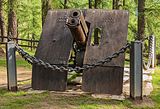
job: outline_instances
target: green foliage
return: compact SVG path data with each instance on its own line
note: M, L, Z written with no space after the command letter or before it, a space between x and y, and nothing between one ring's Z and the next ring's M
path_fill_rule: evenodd
M20 38L33 39L39 39L42 29L42 11L41 7L42 5L41 0L15 0L16 2L17 3L13 5L17 7L18 8L16 8L18 20L18 34ZM159 48L160 44L160 32L159 34L160 28L160 0L146 0L145 2L146 6L145 7L146 23L146 27L145 32L146 36L153 34L157 37L157 45ZM128 40L134 40L137 35L137 20L138 14L137 10L138 4L138 0L125 0L125 6L122 6L122 8L129 11L130 19L129 17L128 34ZM71 8L88 9L88 1L90 0L67 0L67 8ZM100 0L100 4L99 2L98 8L105 9L112 9L112 1L114 0ZM51 0L52 2L52 8L55 9L63 9L64 7L64 0ZM6 24L7 26L7 18L8 4L8 0L4 0L3 5L5 17ZM92 0L92 6L94 9L94 0ZM160 50L158 48L156 52L160 54Z
M156 103L156 105L157 109L160 108L160 75L159 77L160 73L160 66L158 66L155 71L153 75L153 84L154 90L151 95L151 97Z
M18 10L17 14L18 18L18 25L19 37L27 39L39 39L41 33L42 27L41 28L42 23L41 12L41 3L40 1L42 0L19 0L18 6Z
M156 40L158 49L156 51L159 55L160 53L160 48L159 50L160 44L160 32L159 34L160 28L160 1L158 0L147 0L146 3L146 8L145 13L146 11L145 15L146 13L146 33L149 34L154 34L156 36Z

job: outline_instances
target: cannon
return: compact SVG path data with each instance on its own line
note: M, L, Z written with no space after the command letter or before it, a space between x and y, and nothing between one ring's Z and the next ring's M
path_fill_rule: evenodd
M73 47L75 49L76 61L76 66L82 66L95 64L109 56L118 50L127 43L127 37L128 23L129 15L127 11L119 10L110 10L92 9L86 10L68 9L63 10L50 10L47 15L43 28L42 34L37 48L35 56L40 59L53 65L62 66L70 66L69 61ZM108 63L104 63L103 66L98 66L94 68L90 69L86 69L82 71L82 90L86 92L99 93L114 94L118 95L122 93L123 85L124 58L124 54L123 54ZM44 67L33 64L32 71L32 88L38 90L44 90L65 91L67 87L67 77L68 71L65 70L63 71L48 69L44 68Z
M78 46L82 47L82 46L86 45L88 32L88 28L83 15L82 11L78 10L75 10L71 11L70 15L66 21L66 24L69 28L72 34L72 35L76 42Z
M66 21L66 24L70 30L74 41L76 43L76 47L75 50L76 48L75 56L76 54L75 58L76 56L75 61L75 65L78 66L83 66L83 62L85 50L86 45L87 41L88 33L89 32L88 29L90 27L88 27L86 22L84 18L84 16L81 10L74 10L72 11L71 11Z

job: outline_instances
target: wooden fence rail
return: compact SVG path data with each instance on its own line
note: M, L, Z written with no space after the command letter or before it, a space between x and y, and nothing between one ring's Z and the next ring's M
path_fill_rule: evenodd
M37 40L29 39L15 38L11 37L9 38L15 40L18 44L19 46L23 47L27 47L31 49L32 51L33 48L37 48L37 45L39 41ZM1 40L5 40L4 39L8 40L8 37L6 36L0 36L1 41L0 39L0 44L7 44L8 41L2 42ZM19 44L19 40L20 41L28 42L28 45L25 45Z

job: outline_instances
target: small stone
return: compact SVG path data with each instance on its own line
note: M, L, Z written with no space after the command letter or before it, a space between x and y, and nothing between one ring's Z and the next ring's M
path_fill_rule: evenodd
M129 73L130 71L130 69L128 68L124 68L124 72Z
M122 95L113 95L112 94L111 99L116 100L120 100L121 101L125 100L125 97Z
M38 94L43 93L47 91L42 90L30 90L27 92L31 94L34 93Z
M124 76L129 76L129 73L124 72Z
M150 94L153 90L153 88L152 83L149 82L145 84L147 85L144 86L144 95L147 95L145 96L149 95L150 95Z
M124 75L123 80L124 84L125 82L129 81L129 77L125 76Z
M108 94L92 94L92 97L97 98L107 99L112 95Z
M78 83L82 83L82 77L76 77L73 81L73 82Z
M143 81L147 81L149 77L148 75L143 75Z
M152 76L148 75L143 75L143 81L152 81Z

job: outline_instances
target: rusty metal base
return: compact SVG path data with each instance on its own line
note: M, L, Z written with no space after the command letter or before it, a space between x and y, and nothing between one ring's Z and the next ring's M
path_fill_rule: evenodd
M110 67L109 68L105 67L98 67L100 68L96 68L96 72L95 69L89 70L84 73L83 73L82 90L88 92L104 94L109 94L120 95L122 93L123 85L123 72L124 68L120 68Z
M32 73L32 88L36 90L48 90L53 91L51 90L58 91L64 91L66 90L67 82L66 83L67 79L67 72L52 71L51 69L44 69L43 67L37 66L32 66L34 67L33 72L35 72L35 71L39 73Z

